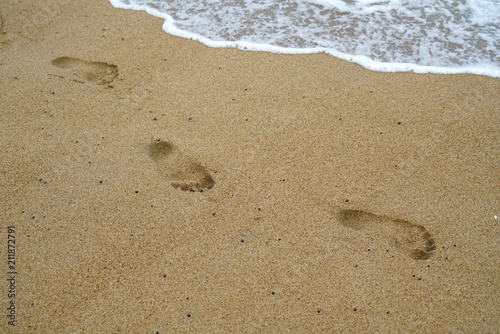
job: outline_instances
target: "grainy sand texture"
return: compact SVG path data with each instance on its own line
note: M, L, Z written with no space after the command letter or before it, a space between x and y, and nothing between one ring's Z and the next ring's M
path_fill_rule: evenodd
M5 0L0 3L0 185L1 193L0 270L0 333L482 333L495 333L500 329L500 265L499 261L500 213L500 79L473 75L426 75L410 73L378 73L326 55L287 55L209 48L197 42L168 35L161 29L163 21L145 13L113 8L107 0L49 0L45 1Z

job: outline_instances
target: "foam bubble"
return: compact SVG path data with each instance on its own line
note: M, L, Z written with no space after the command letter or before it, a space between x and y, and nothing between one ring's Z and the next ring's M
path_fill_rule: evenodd
M165 19L164 30L174 35L199 41L211 47L233 47L246 50L265 51L279 53L313 53L324 52L333 56L357 63L371 70L388 72L411 71L418 73L468 73L500 77L500 2L492 0L422 0L418 2L407 0L292 0L288 1L268 0L109 0L114 7L142 10Z

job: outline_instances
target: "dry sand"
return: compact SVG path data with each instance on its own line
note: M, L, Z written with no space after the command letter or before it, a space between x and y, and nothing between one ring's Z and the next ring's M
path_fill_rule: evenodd
M325 55L283 55L212 48L162 32L162 20L140 12L115 9L105 0L52 0L42 2L7 0L1 2L0 92L1 276L0 292L1 314L0 332L35 333L283 333L349 332L354 333L492 333L499 330L499 224L493 216L500 215L500 79L470 75L430 75L377 73ZM10 269L7 264L8 238L15 238L15 265ZM9 302L15 301L15 326L9 325L8 312Z

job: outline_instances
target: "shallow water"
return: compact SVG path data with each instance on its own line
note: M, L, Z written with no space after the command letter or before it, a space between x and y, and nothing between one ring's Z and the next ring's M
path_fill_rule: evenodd
M211 47L236 47L241 49L282 53L313 53L322 52L357 63L371 70L392 72L397 71L412 71L420 73L472 73L500 77L500 2L492 0L423 0L419 1L405 0L292 0L286 1L270 0L110 0L114 7L142 10L165 19L164 30L174 35L197 40Z

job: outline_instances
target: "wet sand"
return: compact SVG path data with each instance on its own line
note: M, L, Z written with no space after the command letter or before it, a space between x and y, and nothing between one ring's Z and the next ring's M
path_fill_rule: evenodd
M49 0L44 5L10 1L0 4L0 153L2 276L0 291L3 313L0 330L21 333L186 333L268 332L435 333L464 332L491 333L499 329L499 223L494 216L500 216L500 80L476 75L425 75L409 73L378 73L326 55L285 55L209 48L197 42L170 36L161 30L163 21L142 12L114 9L106 0L76 1ZM15 265L8 267L8 240L15 239ZM15 301L14 326L8 324L9 304Z

